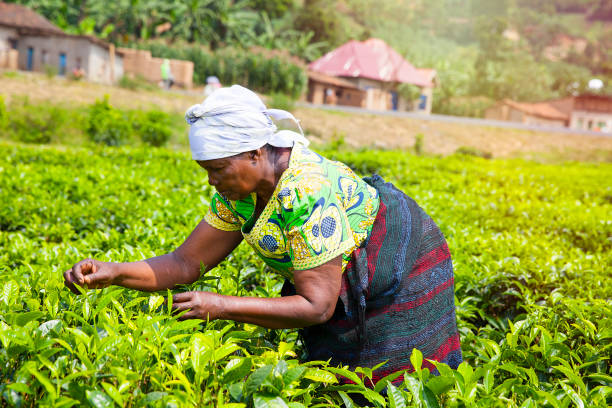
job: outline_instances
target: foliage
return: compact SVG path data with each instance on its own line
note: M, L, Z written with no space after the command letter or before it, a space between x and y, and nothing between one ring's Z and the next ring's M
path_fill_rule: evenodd
M302 68L281 57L275 56L269 57L259 54L233 49L225 49L212 53L198 46L177 46L171 47L159 42L145 43L139 47L150 50L154 56L164 58L174 58L190 60L194 62L194 82L204 84L206 77L213 75L218 77L223 85L240 84L263 93L284 93L295 99L299 97L304 90L307 82L307 77Z
M7 117L6 124L16 140L27 143L49 143L58 131L66 121L67 116L62 109L54 106L46 106L42 108L40 106L32 105L26 97L13 103L11 107L10 112L6 112Z
M343 17L336 8L336 1L314 0L305 0L304 5L297 14L294 23L296 28L301 31L314 33L312 40L315 42L326 42L332 48L338 46L353 37L347 32L348 26Z
M87 132L91 140L96 143L100 143L109 146L118 146L127 143L130 136L131 128L129 121L124 112L111 106L107 94L103 100L98 100L91 106L88 121Z
M457 154L467 155L471 156L480 157L486 159L491 159L493 155L489 152L483 151L474 147L465 146L461 146L454 152Z
M424 150L424 134L420 133L419 133L415 135L415 138L414 151L416 155L422 155Z
M453 97L444 99L440 98L438 99L434 98L433 105L436 113L457 116L477 117L484 118L486 109L494 105L495 101L491 98L485 97Z
M153 110L139 115L134 114L131 119L132 125L139 135L143 142L149 145L159 147L165 145L171 137L172 132L170 126L170 119L169 115L161 111Z
M5 102L3 95L0 94L0 130L4 131L7 127L9 123L9 116Z
M7 107L0 96L0 133L3 139L30 143L83 144L87 139L100 143L113 145L124 144L138 144L138 140L130 135L135 134L143 143L154 146L163 146L173 137L175 141L185 136L184 119L182 115L171 115L154 109L142 110L121 110L111 106L107 98L90 106L80 107L53 105L46 103L31 103L28 98L14 98Z
M46 76L50 79L55 78L58 74L58 68L52 65L45 64L44 67L44 71Z
M283 94L279 93L273 93L267 100L267 104L269 108L278 109L289 111L294 110L295 106L295 100Z
M118 82L118 86L122 88L133 90L153 90L157 88L152 84L140 75L134 76L127 75L123 75Z
M414 156L403 152L325 152L330 157L345 162L362 174L377 172L409 194L440 224L453 254L458 318L465 361L456 371L438 364L439 376L432 376L418 351L413 352L414 373L402 375L396 387L383 380L368 389L370 370L299 362L303 351L295 330L268 330L234 322L178 321L164 302L167 292L148 294L115 287L75 296L63 287L61 273L80 258L91 256L110 261L132 261L174 250L200 221L212 192L201 169L184 154L163 149L88 147L45 148L1 143L0 148L0 276L2 287L0 294L0 404L10 406L287 406L356 406L358 398L370 406L521 407L609 406L612 380L608 363L611 327L609 266L612 262L612 243L610 166L571 163L554 166L516 160L486 160L464 155L439 158ZM283 283L243 244L228 259L188 288L235 295L276 296Z
M406 101L412 106L415 100L417 100L421 94L420 88L415 85L410 84L406 83L403 83L398 86L397 90L400 97Z
M173 48L185 43L197 44L193 52L166 52L196 63L195 83L203 83L207 75L222 75L219 70L233 71L227 84L246 80L239 70L250 72L258 64L247 56L253 46L285 51L310 62L333 48L351 39L382 38L416 66L436 69L441 85L435 90L433 111L440 114L449 99L467 97L508 98L529 101L570 96L584 87L586 77L597 75L608 85L612 76L612 32L609 24L610 2L605 0L405 0L347 0L337 1L309 0L304 1L280 0L269 1L251 0L173 0L167 1L121 0L109 3L98 0L11 0L30 6L70 33L94 34L119 44L131 44L156 40L163 40ZM295 97L297 90L283 90L274 80L275 67L270 67L263 80L252 81L261 91L290 93ZM222 56L215 63L199 52L199 45L215 51L230 48L229 54L243 54L241 58ZM571 45L556 58L550 56L549 47L563 48L566 40L587 42L585 46ZM511 33L517 36L511 40L507 38Z

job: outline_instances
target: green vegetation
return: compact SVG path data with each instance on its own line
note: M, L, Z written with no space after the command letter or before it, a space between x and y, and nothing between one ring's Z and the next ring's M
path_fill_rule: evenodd
M107 97L94 103L88 107L69 107L59 104L33 103L27 98L16 98L7 106L0 98L0 130L3 130L3 139L29 143L43 143L83 144L89 141L110 146L142 143L153 146L163 146L173 138L177 141L185 138L184 129L179 126L185 122L181 115L171 115L158 110L123 110L113 107L109 102Z
M284 93L296 99L306 90L307 76L301 67L289 61L286 57L278 56L269 56L254 52L247 52L237 49L227 48L213 53L199 46L187 45L179 45L169 46L161 42L149 42L147 43L136 44L137 47L150 50L156 57L182 59L194 62L194 82L199 83L205 83L206 77L212 75L217 76L223 84L240 84L262 93Z
M86 256L115 261L129 261L166 253L180 244L205 214L210 193L205 173L184 154L153 148L89 146L85 148L15 145L0 143L0 282L0 397L2 406L144 406L161 407L184 406L354 406L350 398L359 393L371 406L458 407L608 407L612 401L612 378L609 365L612 315L610 306L612 254L612 189L609 182L612 166L569 163L559 167L516 160L485 160L464 154L445 158L420 157L398 152L356 152L327 150L323 154L346 162L363 176L376 171L415 198L441 226L453 255L456 275L457 310L465 363L455 371L439 365L440 376L434 377L421 367L420 353L412 353L416 373L404 375L403 384L381 393L387 382L383 380L370 389L368 368L352 372L321 363L305 365L299 361L303 351L295 330L269 330L231 322L178 321L164 302L168 292L149 294L113 287L76 296L63 287L62 271ZM200 278L190 289L241 295L277 296L282 283L243 243L221 266ZM344 376L355 384L339 385Z
M456 99L487 98L495 100L506 98L531 101L568 96L585 90L589 79L599 77L607 84L603 92L609 93L612 79L612 28L612 6L605 0L396 0L278 0L266 2L260 0L148 1L121 1L108 4L99 0L16 0L37 10L68 31L98 35L118 44L128 44L152 49L154 56L184 58L195 62L195 83L203 83L207 75L217 75L225 84L240 83L267 93L282 92L297 97L304 89L303 69L282 58L264 58L253 47L285 52L309 62L350 39L382 38L416 66L437 69L439 82L434 95L433 112L460 115L481 115L484 107L453 103Z

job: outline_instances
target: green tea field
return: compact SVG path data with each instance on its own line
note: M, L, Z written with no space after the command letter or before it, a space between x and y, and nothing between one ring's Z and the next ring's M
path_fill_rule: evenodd
M457 312L464 362L456 371L438 363L439 377L422 368L422 354L414 349L411 360L416 372L402 373L403 383L395 388L386 378L373 385L371 369L349 370L322 362L303 363L301 342L296 330L273 330L227 321L178 320L165 301L170 291L150 294L116 287L74 294L64 287L62 273L80 259L91 257L107 261L129 261L160 255L178 247L206 213L211 192L205 172L186 153L151 147L39 146L0 141L0 406L97 407L308 407L354 407L365 403L373 407L609 407L612 401L612 163L541 164L518 159L489 160L458 154L442 157L417 156L399 151L320 151L346 163L363 176L378 173L413 197L443 229L453 256ZM271 272L244 243L225 261L189 288L249 296L278 296L283 280Z

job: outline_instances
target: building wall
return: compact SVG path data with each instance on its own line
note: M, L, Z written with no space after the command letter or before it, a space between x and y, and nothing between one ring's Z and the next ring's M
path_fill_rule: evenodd
M111 50L105 48L99 45L89 42L89 60L87 65L86 76L88 80L105 83L113 83L123 76L124 71L123 64L123 60L122 56L115 52L114 59L114 66L112 65Z
M6 27L1 27L0 25L0 51L6 51L12 48L10 44L9 39L17 39L18 37L16 30Z
M486 119L497 120L508 120L508 107L503 104L499 103L487 109L486 108L484 116Z
M365 104L365 92L361 90L357 89L330 84L309 79L308 86L308 101L314 104L327 104L348 106L363 107ZM333 93L332 98L327 95L327 90L331 90Z
M362 78L342 77L366 92L367 93L363 107L367 109L378 110L391 110L393 106L392 96L391 92L397 88L392 84L366 78ZM400 111L408 111L413 109L418 112L430 114L431 113L433 97L433 88L421 88L421 93L427 97L425 109L418 109L419 101L408 101L398 96L398 104L397 109Z
M506 107L508 108L507 119L505 120L514 121L512 122L526 123L525 115L520 111L511 107Z
M319 82L314 81L309 79L308 86L308 96L307 100L311 103L316 104L323 104L324 102L325 85Z
M119 49L123 56L123 67L125 75L140 76L149 81L157 83L161 81L161 66L164 59L152 57L150 51L124 48ZM190 89L193 85L193 75L194 65L192 61L170 59L170 69L174 78L175 84Z
M66 54L66 75L70 74L74 69L81 68L85 73L85 77L91 81L103 83L111 83L112 76L116 80L123 75L122 57L116 54L115 59L114 74L111 70L109 50L82 37L65 37L51 36L47 37L31 36L20 37L18 46L19 56L18 64L19 69L27 70L27 61L28 47L33 49L32 71L44 71L46 66L55 67L59 73L60 65L60 54Z
M582 111L572 111L569 127L576 129L599 131L607 133L612 133L612 113L605 113Z
M18 37L16 30L10 28L4 27L0 27L0 68L11 69L15 70L18 69L18 51L12 49L9 39L17 39Z
M534 116L527 114L523 114L523 123L530 125L544 126L553 127L564 127L566 122L562 120L552 119L548 119Z

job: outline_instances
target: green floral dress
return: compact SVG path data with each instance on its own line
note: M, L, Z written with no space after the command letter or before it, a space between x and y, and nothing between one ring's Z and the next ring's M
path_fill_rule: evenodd
M376 190L366 183L344 164L329 160L301 145L296 145L292 150L288 169L282 174L275 190L259 218L253 219L257 196L253 192L247 199L230 201L217 192L213 197L205 221L215 228L226 231L241 231L245 239L269 266L293 281L293 271L314 268L338 256L343 255L342 270L344 270L352 252L362 244L369 235L379 207L379 198Z

